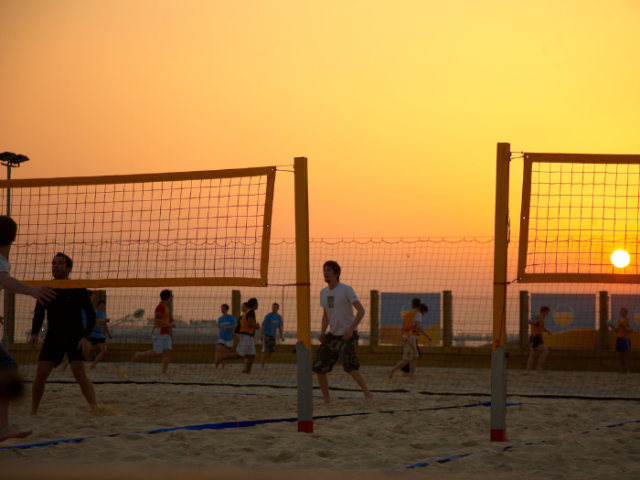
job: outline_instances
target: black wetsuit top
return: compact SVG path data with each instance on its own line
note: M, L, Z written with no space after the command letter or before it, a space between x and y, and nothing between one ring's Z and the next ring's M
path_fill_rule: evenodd
M46 310L48 324L47 339L79 339L83 337L89 337L94 328L96 321L96 313L87 289L83 288L75 289L54 289L57 295L53 301L45 302L44 306L37 302L32 323L32 334L38 334L44 321ZM82 309L86 312L87 324L83 326Z

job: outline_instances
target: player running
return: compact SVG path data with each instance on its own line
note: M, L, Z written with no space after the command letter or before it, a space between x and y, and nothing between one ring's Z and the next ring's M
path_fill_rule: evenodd
M543 368L544 363L548 357L549 351L543 340L543 333L552 334L544 325L546 316L550 313L550 308L546 306L542 306L538 314L534 314L528 322L531 327L531 333L529 340L531 346L531 350L527 365L527 373L530 373L533 368L536 358L539 354L537 373L546 374L546 372Z
M32 388L32 406L31 415L37 415L40 403L45 390L46 382L54 368L60 365L66 352L70 364L72 373L92 410L98 406L94 388L85 371L85 357L90 351L89 338L96 322L96 315L87 289L83 288L74 289L55 289L57 296L52 300L36 304L29 343L32 349L37 349L38 335L42 327L46 312L48 327L44 343L39 358L35 377ZM55 280L67 280L73 267L73 260L63 253L57 253L52 262L52 274ZM82 310L88 318L85 327L82 321Z
M615 329L612 325L608 325L612 330L617 332L616 346L615 349L619 353L621 368L621 373L624 374L630 373L631 360L630 357L630 336L633 331L628 316L628 310L625 308L621 308L620 313L620 318L618 318Z
M97 318L95 327L90 338L90 342L92 346L98 346L99 352L90 367L91 370L95 369L97 364L102 360L107 353L105 333L111 341L113 338L111 335L107 325L110 321L106 314L106 300L102 299L97 302L96 318Z
M431 341L431 337L427 333L421 326L422 319L428 311L428 307L417 298L412 300L412 310L404 314L403 319L403 349L404 347L403 357L388 373L389 382L391 381L395 372L408 364L410 367L409 377L411 381L415 380L415 372L420 354L418 350L418 334L421 333Z
M283 332L283 323L281 315L278 314L279 306L278 302L272 305L272 312L266 315L263 321L260 339L262 344L262 354L261 366L264 367L266 361L272 356L275 351L276 343L276 332L279 332L281 341L284 341Z
M170 315L169 305L172 297L172 290L163 290L160 294L160 302L155 311L154 322L154 326L152 330L152 336L153 346L152 350L141 352L136 352L130 362L135 363L140 357L162 357L162 373L167 374L169 364L172 352L171 329L176 326Z
M356 349L359 337L357 332L357 328L364 316L365 310L356 295L352 287L340 282L341 267L334 261L327 261L323 266L324 279L328 285L320 291L320 304L324 311L322 321L321 331L317 339L321 342L313 366L313 370L317 375L323 396L325 405L331 405L327 373L331 372L337 360L340 359L344 370L352 376L363 392L367 406L376 402L368 388L365 378L359 370L360 363L356 353ZM352 311L355 307L357 315ZM329 333L326 332L329 327Z
M216 363L224 354L225 350L233 350L234 331L237 325L235 318L229 313L229 307L226 303L220 306L222 315L218 320L218 326L219 334L216 347L216 353L215 357ZM222 363L222 368L224 368L225 363Z
M243 314L236 329L236 333L240 336L236 349L236 354L229 356L224 356L216 360L215 366L223 362L239 359L243 359L243 368L242 373L249 374L256 356L254 335L256 330L260 329L260 325L256 322L256 316L255 311L258 307L258 302L256 298L250 298L247 303L247 309Z

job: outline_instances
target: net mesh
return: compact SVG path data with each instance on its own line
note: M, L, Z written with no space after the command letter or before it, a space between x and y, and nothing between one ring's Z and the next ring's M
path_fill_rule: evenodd
M18 235L12 251L12 274L25 281L45 281L51 278L50 260L60 250L68 255L76 262L75 279L92 280L94 286L100 285L100 281L112 280L107 285L118 286L117 280L128 280L127 285L145 285L144 280L161 279L160 284L167 279L196 279L229 278L263 278L266 272L262 271L263 243L268 224L265 220L271 203L269 177L275 173L271 168L252 173L239 171L231 176L209 178L217 172L196 172L188 174L167 174L152 176L76 179L82 184L73 184L71 179L48 180L41 184L36 181L11 181L11 215L19 225ZM6 212L6 195L0 195L0 208Z
M564 161L545 161L545 154L527 154L525 167L530 173L530 184L525 173L525 190L521 226L526 244L526 255L521 257L521 272L533 276L577 274L594 278L598 275L610 276L609 282L619 281L614 276L637 275L640 271L638 265L638 241L640 229L640 165L636 163L586 163L582 161L571 161L570 156ZM630 263L624 268L617 268L612 262L611 255L617 250L625 250L630 256Z
M366 380L373 391L403 390L444 394L488 394L490 390L490 368L494 243L492 238L444 238L435 239L405 239L311 240L311 317L315 358L322 315L318 294L325 285L321 267L326 260L336 260L342 267L341 281L353 287L367 314L358 329L360 338L357 353ZM240 287L174 287L173 314L178 326L172 331L173 351L168 376L161 375L160 359L150 358L131 363L134 352L150 349L153 312L158 303L160 288L105 288L111 338L107 338L108 353L90 374L94 382L163 382L296 387L296 290L294 286ZM639 330L640 301L632 284L515 284L508 287L507 308L507 345L510 352L508 394L640 398L640 379L637 374L620 375L619 354L614 351L617 336L600 320L617 319L621 305L629 309L632 327ZM276 301L283 321L283 339L275 329L275 351L263 364L265 341L259 329L255 338L256 360L250 375L242 374L238 359L216 369L214 365L219 335L220 306L224 303L232 306L233 290L239 291L243 302L254 296L260 304L256 314L261 325ZM434 341L420 337L420 354L414 382L398 370L389 384L388 371L404 357L399 325L408 302L416 296L430 308L423 325ZM531 328L526 322L545 304L551 308L543 338L551 351L545 365L548 375L526 374ZM275 240L271 244L269 266L271 284L295 284L295 241ZM25 342L36 302L18 295L16 309L16 341ZM18 360L25 377L33 376L36 357L23 342L12 347L12 353ZM338 361L328 379L333 389L360 390ZM509 278L516 278L517 241L509 246ZM73 381L71 373L56 369L51 380ZM139 319L132 314L140 308L146 311ZM640 365L632 363L632 371L638 372ZM220 347L227 356L234 352ZM98 354L96 346L89 361ZM632 337L631 346L640 344Z

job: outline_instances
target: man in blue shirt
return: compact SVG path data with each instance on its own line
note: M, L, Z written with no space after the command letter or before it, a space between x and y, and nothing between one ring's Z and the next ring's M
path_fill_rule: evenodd
M229 307L226 303L220 306L222 315L218 320L218 324L219 334L216 349L216 364L219 363L219 359L223 356L224 349L232 350L233 346L233 340L236 323L235 318L229 313ZM222 367L223 369L226 362L222 362Z
M97 318L95 327L90 337L90 342L93 347L97 345L100 351L99 353L90 367L90 369L95 369L96 365L100 362L107 352L105 333L112 339L112 337L108 329L107 323L111 320L107 318L106 311L106 300L102 299L97 304L96 316Z
M263 327L260 338L262 342L262 349L263 355L261 364L264 368L265 363L272 355L275 351L276 341L276 332L279 331L281 340L284 341L283 332L283 324L281 315L278 314L279 304L275 303L272 306L272 312L266 315L263 322Z

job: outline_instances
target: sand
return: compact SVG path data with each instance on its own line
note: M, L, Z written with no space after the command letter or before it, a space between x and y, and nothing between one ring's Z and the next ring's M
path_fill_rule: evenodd
M409 470L393 471L398 467L458 454L492 448L501 445L489 442L489 407L474 407L419 412L421 408L463 405L489 401L489 397L476 395L426 395L415 392L379 392L376 406L366 407L355 392L334 392L334 406L325 406L316 398L315 415L367 412L372 414L316 421L314 434L298 434L295 423L283 423L228 430L176 431L168 433L140 434L134 431L209 423L258 419L296 417L295 389L264 386L98 384L96 388L100 404L105 407L100 416L92 416L76 384L49 384L38 417L29 417L29 396L12 405L11 420L15 428L35 430L30 439L6 441L0 447L102 434L121 433L117 436L22 450L0 450L0 460L5 478L46 477L61 469L80 468L88 478L116 467L120 478L134 478L135 468L191 468L218 473L228 470L246 472L245 478L262 477L268 473L294 475L299 472L367 478L371 475L434 476L438 478L640 478L640 452L635 448L640 438L640 422L573 435L577 432L617 422L640 419L639 401L512 397L508 401L524 403L508 408L508 445L515 445L511 450L479 453L447 462ZM337 372L331 377L337 385L353 386L346 375ZM523 443L560 437L530 446ZM405 379L400 379L393 386L409 384ZM239 375L234 369L228 369L228 376ZM181 478L186 474L181 470L175 474Z

